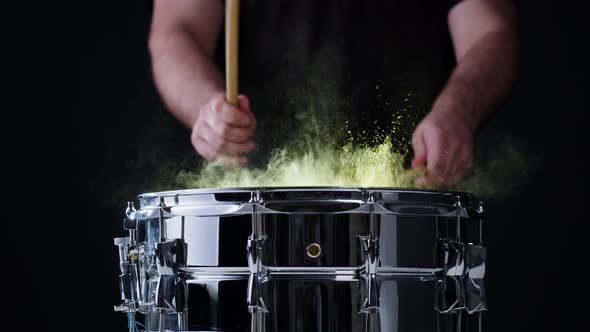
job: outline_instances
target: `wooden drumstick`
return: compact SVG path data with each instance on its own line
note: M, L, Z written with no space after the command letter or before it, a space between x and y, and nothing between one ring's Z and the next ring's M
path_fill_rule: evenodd
M238 97L238 44L239 22L239 0L226 0L226 8L225 27L226 33L225 37L226 59L226 98L229 103L235 106L239 106Z

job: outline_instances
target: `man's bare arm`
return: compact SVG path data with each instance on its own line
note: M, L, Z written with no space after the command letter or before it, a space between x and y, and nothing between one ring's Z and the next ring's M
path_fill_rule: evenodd
M451 104L453 109L462 113L474 131L509 93L517 74L517 65L519 54L519 46L515 6L508 0L466 0L455 6L451 11L448 18L448 22L454 46L457 65L447 84L434 105L433 110L450 107L444 104Z
M464 0L454 7L449 14L448 22L457 61L457 65L443 90L435 101L430 113L423 119L416 129L412 140L415 156L412 162L414 167L426 166L426 175L416 180L416 185L438 184L449 186L457 182L471 166L473 157L473 139L474 133L484 119L492 113L508 94L516 77L519 48L516 15L514 5L508 0Z
M227 103L224 92L224 80L213 59L223 19L223 6L221 0L155 0L149 43L156 84L170 112L185 125L192 129L191 142L199 154L209 160L222 160L227 162L244 164L248 160L243 154L255 147L252 138L257 124L250 108L250 102L246 96L238 95L239 107Z
M149 41L149 47L152 59L152 66L155 80L161 95L170 111L187 127L192 127L197 119L197 113L209 100L212 95L224 93L223 78L213 59L223 20L223 3L218 0L154 0L154 10Z

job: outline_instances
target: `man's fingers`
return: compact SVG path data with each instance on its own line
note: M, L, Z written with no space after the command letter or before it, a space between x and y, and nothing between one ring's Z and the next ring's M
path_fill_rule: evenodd
M202 135L203 131L202 131L193 138L193 144L198 153L206 159L210 161L219 161L229 165L244 165L248 162L247 158L240 153L234 155L233 151L240 150L248 150L254 144L251 142L244 147L243 146L237 147L234 146L226 147L226 149L219 149L214 142L218 138L208 138L206 133Z
M237 143L244 143L249 140L250 140L254 133L254 128L250 127L237 127L230 124L224 121L216 112L210 112L204 115L206 124L211 128L221 137L226 140L230 142Z
M216 153L213 149L203 138L199 137L194 143L195 148L199 154L200 154L206 159L210 161L219 161L227 165L244 165L248 162L246 156L231 156L223 155Z
M416 185L421 186L426 186L430 185L439 186L449 186L455 184L471 166L472 156L472 134L465 125L434 113L430 113L418 126L412 139L412 144L415 156L411 163L413 167L426 165L426 170L425 175L416 179Z
M442 146L444 146L444 141L441 133L437 131L432 130L425 134L425 140L428 147L426 161L427 159L427 165L426 176L429 181L435 184L440 184L444 182L448 160L447 156L448 154L448 150L443 150Z
M205 123L202 126L200 133L201 136L217 154L222 154L226 155L235 156L245 153L253 149L254 145L253 141L249 140L242 143L238 143L232 142L226 139L222 136L217 133L212 127Z
M250 123L249 127L250 127L255 130L256 126L256 120L253 113L251 111L251 105L249 100L247 96L243 95L239 95L238 98L240 105L240 109L246 112L250 119Z
M197 152L207 160L211 161L216 159L218 155L217 154L209 144L199 135L195 136L192 140L193 145Z
M207 160L216 160L228 164L246 164L248 160L244 154L253 149L255 145L252 139L256 125L254 117L250 110L250 104L248 98L242 95L238 96L239 103L239 107L235 107L228 103L224 95L219 94L213 98L209 104L201 110L197 121L194 125L191 140L197 152Z
M238 95L239 107L242 110L246 112L250 112L251 111L249 98L247 96L243 95Z
M251 117L249 116L249 112L246 112L224 101L222 102L214 103L214 114L226 123L233 126L240 127L248 127L253 125Z
M451 180L458 171L463 167L462 162L462 149L461 145L456 143L452 143L454 140L450 140L446 145L443 145L442 152L443 163L445 164L445 168L443 176L443 183L446 185L452 185Z
M412 160L412 168L423 166L426 164L426 147L424 142L423 135L421 131L417 131L414 135L412 139L412 144L414 151L414 157Z
M447 173L445 184L448 186L452 186L456 184L472 166L472 158L471 151L467 148L459 147L459 148L452 157L451 164L451 170Z

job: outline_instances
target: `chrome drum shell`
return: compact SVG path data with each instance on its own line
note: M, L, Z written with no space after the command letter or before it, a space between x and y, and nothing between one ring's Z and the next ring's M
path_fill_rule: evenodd
M483 278L486 254L482 236L483 211L481 202L468 193L412 190L391 188L262 188L202 189L145 194L139 196L139 209L128 207L125 228L129 230L138 258L140 300L122 298L127 305L120 310L145 314L146 330L250 331L458 331L467 327L477 331L485 305ZM158 248L174 239L173 252L163 256ZM173 281L167 291L162 291L162 275Z

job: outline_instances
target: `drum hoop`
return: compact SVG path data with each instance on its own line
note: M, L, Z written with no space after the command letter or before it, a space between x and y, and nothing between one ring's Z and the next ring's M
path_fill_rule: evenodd
M373 212L381 214L428 216L465 216L483 218L482 204L473 194L464 192L435 190L425 190L409 188L364 187L244 187L242 188L205 188L145 193L138 196L140 203L140 219L148 219L152 215L157 215L160 210L169 216L220 216L239 215L252 213L255 205L257 213L313 214L366 213ZM297 204L304 206L317 206L340 205L337 210L289 211L289 207ZM430 209L432 212L412 213L416 209Z

